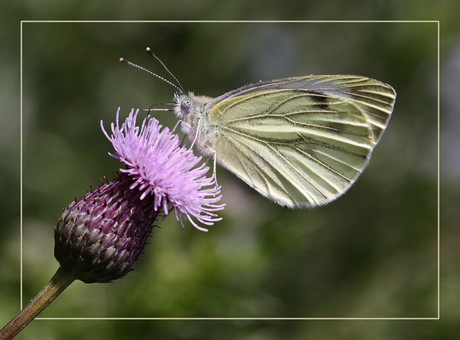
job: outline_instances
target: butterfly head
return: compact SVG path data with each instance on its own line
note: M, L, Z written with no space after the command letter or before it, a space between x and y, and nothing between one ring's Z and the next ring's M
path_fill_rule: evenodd
M178 92L174 94L173 103L173 109L176 116L179 120L185 121L186 119L195 108L195 103L191 94L187 94L183 92Z

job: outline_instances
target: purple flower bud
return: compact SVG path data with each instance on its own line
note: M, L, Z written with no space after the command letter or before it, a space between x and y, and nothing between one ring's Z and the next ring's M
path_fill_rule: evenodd
M159 212L151 208L155 199L150 195L141 200L142 192L130 189L132 181L127 174L121 174L111 182L102 185L70 204L64 211L55 228L55 257L63 268L74 272L75 278L87 283L98 282L109 282L122 277L128 273L139 259L141 255Z

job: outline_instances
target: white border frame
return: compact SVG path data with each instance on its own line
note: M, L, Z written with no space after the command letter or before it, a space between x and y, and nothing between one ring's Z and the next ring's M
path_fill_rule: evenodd
M206 320L258 320L262 321L289 320L440 320L440 21L438 20L291 20L285 20L281 21L275 20L186 20L22 20L20 23L20 303L20 309L23 309L23 25L29 23L223 23L340 23L437 23L437 98L437 130L437 317L41 317L37 317L36 320L184 320L182 321L191 320L199 321Z

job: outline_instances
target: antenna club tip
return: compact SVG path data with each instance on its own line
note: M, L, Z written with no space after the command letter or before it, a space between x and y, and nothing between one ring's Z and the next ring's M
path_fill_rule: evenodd
M150 47L146 47L146 51L149 52L151 51L151 48Z
M119 61L126 63L128 61L126 59L122 58L120 58Z

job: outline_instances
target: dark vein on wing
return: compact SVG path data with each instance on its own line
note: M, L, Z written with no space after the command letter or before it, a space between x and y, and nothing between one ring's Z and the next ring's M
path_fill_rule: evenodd
M248 145L240 142L237 139L233 140L229 138L227 141L231 144L235 151L235 153L238 157L240 163L242 167L246 173L248 178L252 184L252 187L256 187L256 183L254 183L253 176L251 176L250 172L242 160L240 153L243 152L248 159L252 160L253 156L247 152L242 150L246 148L238 148L234 145L238 142L247 148L249 148L256 154L261 157L257 149L252 148ZM260 170L263 170L263 168L258 169L257 167L253 167L259 175L259 178L263 180L265 185L265 192L270 196L275 198L270 191L270 185L266 178L271 178L264 170L263 174ZM290 197L293 202L297 201L292 197L292 196L287 190L287 189L280 184L276 183L278 188L284 192L286 196ZM281 176L282 174L287 181L288 179L282 173L272 166L272 169L275 169ZM316 200L309 199L309 202L313 203ZM308 197L302 192L308 200ZM256 162L253 163L257 164Z
M304 144L305 139L303 140L298 140L293 143L291 139L288 143L284 142L274 142L270 143L264 140L260 140L260 139L249 134L244 133L231 129L225 128L223 129L247 138L249 138L264 145L268 148L273 151L292 169L311 185L327 199L327 195L322 192L318 187L302 174L304 173L297 168L297 167L293 165L291 161L289 160L275 147L272 145L281 145L286 146L291 148L296 144ZM316 158L304 152L297 147L294 147L294 151L295 150L308 158L317 164L328 170L349 182L353 181L343 174L332 168L326 164L322 162ZM351 154L364 159L368 158L358 154L348 152L341 148L333 147L326 143L310 143L314 145L318 145L332 149L337 151L341 151L347 154ZM257 153L257 150L253 150Z

